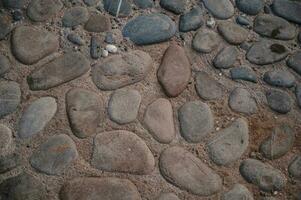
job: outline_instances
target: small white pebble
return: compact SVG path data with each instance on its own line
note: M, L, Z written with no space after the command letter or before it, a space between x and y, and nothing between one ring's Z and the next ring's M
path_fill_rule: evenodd
M107 50L103 49L102 52L102 57L106 57L110 54L109 53Z
M215 18L210 17L207 21L206 23L208 27L213 28L214 28L214 27L216 23L214 19Z
M219 73L219 76L222 76L222 73Z
M219 131L221 129L218 127L217 126L216 131Z
M105 49L110 53L117 53L118 50L116 46L114 45L109 44L105 46L107 47Z

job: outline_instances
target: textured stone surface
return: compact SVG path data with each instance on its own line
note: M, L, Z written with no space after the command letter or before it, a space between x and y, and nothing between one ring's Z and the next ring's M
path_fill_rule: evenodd
M84 7L76 6L78 7L69 8L71 9L66 10L62 19L63 26L67 27L71 27L83 24L87 22L89 18L89 14L87 9Z
M203 21L203 11L200 7L196 6L188 12L182 15L181 16L179 22L179 30L182 32L186 32L190 31L195 30L202 26L204 22Z
M180 14L184 12L186 8L187 0L160 0L160 3L161 7L172 12L176 14Z
M0 54L0 77L2 76L10 70L10 66L11 64L9 60L6 56Z
M0 156L0 173L5 173L11 170L12 170L17 167L20 163L20 156L17 154L12 153L14 154L9 154L4 156Z
M15 82L10 81L10 82L5 81L1 81L0 84L0 118L1 118L15 111L20 103L21 99L21 92L19 84Z
M134 0L134 2L139 8L143 9L152 8L154 6L154 2L151 0Z
M11 26L12 20L12 19L9 15L3 14L1 12L0 17L0 40L4 39L12 30L12 24Z
M292 100L290 96L285 92L278 90L269 90L266 92L266 96L269 107L273 110L281 114L285 114L289 112L291 109L292 104Z
M6 126L2 124L0 124L0 155L2 155L6 153L11 146L13 142L12 133L11 129Z
M221 200L253 200L253 196L251 192L243 185L239 184L235 184L231 189L222 195Z
M264 1L262 0L251 0L253 1L245 0L236 0L236 5L239 10L247 14L251 15L255 15L257 14L263 9L264 5Z
M263 79L265 82L273 86L281 87L285 87L289 88L294 86L296 80L293 74L292 75L289 71L281 70L272 70L274 71L269 71L264 74Z
M207 100L212 100L219 99L224 93L222 84L220 83L208 74L209 73L203 72L198 72L196 75L195 81L196 83L196 90L199 96L204 99Z
M295 178L301 180L301 156L299 155L297 155L290 163L288 169L289 174Z
M59 0L35 0L31 1L27 9L27 14L31 20L35 21L36 22L42 22L50 19L58 13L63 7L63 5L61 1Z
M218 26L218 30L219 32L227 42L231 44L236 45L243 43L247 38L249 33L248 33L247 29L245 29L238 25L232 22L228 21L222 21L224 22L220 22Z
M221 40L217 33L209 29L204 28L200 28L197 32L193 39L192 44L192 48L197 51L203 53L209 53L217 48Z
M296 86L295 93L297 99L297 103L301 109L301 84L300 84Z
M104 15L94 14L92 15L91 15L89 19L85 25L85 30L89 31L90 32L105 32L110 30L111 29L111 25L110 18Z
M275 0L274 2L273 0L272 8L275 14L284 18L290 21L294 22L298 24L301 24L301 12L299 12L301 9L301 2L297 0Z
M220 19L227 19L233 16L234 14L234 9L233 5L230 0L204 0L203 2L205 6L209 11L209 12L217 18Z
M231 76L232 79L235 80L243 80L252 82L256 83L257 81L257 77L254 71L249 68L245 67L236 67L238 68L234 68L230 70Z
M291 56L289 58L287 61L287 65L301 76L301 51L299 51L295 53Z
M118 1L120 0L104 0L103 2L104 8L107 12L114 16L119 17L125 17L130 15L132 11L131 4L132 3L128 0ZM121 5L120 3L121 1Z
M257 112L257 104L255 98L253 97L252 96L249 91L243 88L235 88L231 93L229 97L229 105L231 108L233 110L237 112L242 113L249 115L253 114Z
M237 58L238 54L238 52L236 48L232 46L228 46L230 47L226 47L221 50L214 59L213 62L214 66L219 69L227 69L233 67L234 64Z

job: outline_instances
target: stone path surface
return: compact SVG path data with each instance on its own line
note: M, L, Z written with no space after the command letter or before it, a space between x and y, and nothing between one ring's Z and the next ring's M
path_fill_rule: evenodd
M0 200L7 200L254 200L301 200L301 0L0 0Z

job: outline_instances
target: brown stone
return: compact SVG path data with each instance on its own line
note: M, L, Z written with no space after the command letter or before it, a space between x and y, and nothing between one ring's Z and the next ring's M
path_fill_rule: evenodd
M105 32L110 30L111 29L111 25L110 18L108 16L95 14L91 16L85 25L85 30L89 31L90 32Z

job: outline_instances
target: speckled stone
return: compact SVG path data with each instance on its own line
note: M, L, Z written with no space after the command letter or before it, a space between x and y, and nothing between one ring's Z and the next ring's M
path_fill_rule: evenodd
M15 82L9 81L11 82L1 81L0 84L0 118L4 117L4 116L8 115L17 110L17 108L21 101L21 92L19 84Z

